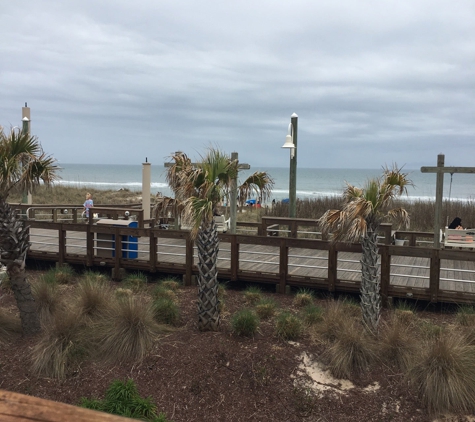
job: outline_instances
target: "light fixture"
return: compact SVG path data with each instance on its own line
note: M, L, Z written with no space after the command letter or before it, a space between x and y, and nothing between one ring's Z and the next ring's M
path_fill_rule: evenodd
M282 148L289 148L290 150L290 158L293 159L295 154L295 145L293 141L293 127L292 123L289 123L288 130L288 134L287 134L285 142Z

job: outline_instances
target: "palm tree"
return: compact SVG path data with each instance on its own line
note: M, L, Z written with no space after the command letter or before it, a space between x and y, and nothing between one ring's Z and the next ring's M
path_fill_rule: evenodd
M219 248L219 242L213 215L214 210L229 189L232 180L237 178L238 170L238 163L225 154L214 148L210 148L199 164L194 165L186 154L179 152L171 157L174 162L168 170L167 180L175 195L175 199L183 205L183 219L186 224L192 226L191 236L196 239L196 243L198 250L198 266L199 270L198 281L198 328L203 331L217 330L220 323L220 313L218 295L218 279L217 260ZM258 188L257 192L266 195L265 185L262 190Z
M27 278L25 268L25 261L28 249L30 245L28 239L28 228L6 201L10 192L33 192L35 187L41 183L50 184L58 178L56 174L58 168L55 164L56 160L44 153L41 146L36 137L26 132L22 132L11 129L9 134L5 133L2 127L0 127L0 262L6 266L21 318L23 332L26 336L40 331L40 324L35 302Z
M409 215L404 208L391 209L394 198L407 192L407 186L411 186L412 182L407 178L407 174L404 173L395 165L391 168L385 167L382 176L378 179L368 180L365 187L361 189L348 184L343 195L343 205L342 210L329 210L318 220L323 235L331 234L333 241L362 242L362 257L361 261L362 277L360 292L362 314L364 324L372 331L376 333L379 321L381 308L379 264L378 256L377 234L379 225L387 219L397 222L399 226L409 226Z
M260 171L257 171L249 176L238 188L238 195L240 207L243 207L245 201L255 195L258 197L261 203L266 201L271 195L274 184L274 180L270 177L268 173Z

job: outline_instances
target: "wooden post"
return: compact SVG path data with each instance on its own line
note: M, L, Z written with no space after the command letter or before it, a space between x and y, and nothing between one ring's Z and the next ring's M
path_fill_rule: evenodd
M156 271L157 263L157 237L155 236L156 232L152 229L150 229L149 232L149 253L150 265L150 269L151 273Z
M383 307L388 307L389 303L388 299L389 295L390 280L391 256L389 253L389 245L380 246L381 262L380 270L381 272L381 280L380 289L382 300Z
M328 253L328 290L332 293L335 291L336 287L337 275L338 253L336 249L336 245L334 243L330 243Z
M279 285L279 293L285 294L286 290L286 280L288 273L288 248L287 243L285 238L280 239L280 248L279 271L280 278Z
M120 276L120 261L122 254L122 240L120 234L120 228L116 227L114 231L115 233L115 252L114 267L112 277L115 281L119 281L121 277ZM92 218L91 214L89 218Z
M90 224L86 225L86 240L87 250L86 265L88 266L92 266L93 264L94 248L94 234L91 229L93 225Z
M59 236L58 240L59 254L58 262L61 267L64 263L65 261L66 247L66 230L64 229L63 224L61 224L59 230Z
M192 269L194 257L193 256L194 246L194 242L192 238L190 233L187 233L186 242L186 259L185 257L186 265L185 282L183 283L187 286L191 286L192 284Z
M436 303L438 302L438 297L440 281L440 259L439 255L440 251L439 249L434 249L431 251L430 268L430 287L429 285L430 293L430 298L431 302Z
M231 260L230 264L231 268L231 280L233 281L237 281L238 279L239 261L239 248L240 246L237 240L237 236L233 234L231 242L231 254L230 256Z
M297 222L294 220L293 219L290 223L290 237L295 238L297 238Z

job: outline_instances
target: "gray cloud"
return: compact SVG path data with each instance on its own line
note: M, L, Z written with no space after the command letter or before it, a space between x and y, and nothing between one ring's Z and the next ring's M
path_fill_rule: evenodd
M192 1L107 1L57 2L42 0L31 2L21 1L3 3L0 15L0 94L0 125L19 125L23 103L27 100L31 108L33 133L38 135L46 151L64 163L141 163L145 156L157 164L176 149L195 156L213 144L228 152L238 151L241 160L257 166L288 166L288 152L281 149L292 112L299 114L298 161L301 167L341 167L378 168L393 161L411 168L435 164L437 153L445 152L447 165L473 165L475 93L475 5L470 1L336 1L252 2L245 0L228 4L214 0Z

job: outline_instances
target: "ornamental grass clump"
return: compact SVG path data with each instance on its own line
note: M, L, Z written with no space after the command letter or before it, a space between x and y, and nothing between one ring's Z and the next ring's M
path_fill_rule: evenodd
M75 304L80 315L93 319L104 314L109 305L111 304L112 290L108 284L103 282L102 281L92 277L87 277L80 280L75 292Z
M468 344L464 336L454 332L444 332L443 334L421 345L414 365L408 374L408 379L420 398L431 414L473 412L475 408L475 347Z
M140 361L151 348L153 344L163 330L155 320L153 310L151 304L138 299L135 295L113 302L106 312L105 316L92 325L92 336L96 346L98 357L110 362L116 363L128 360Z
M99 272L93 271L87 271L83 274L82 278L83 280L87 280L99 283L106 283L110 280L109 279L106 275Z
M464 306L460 306L457 312L456 316L457 322L461 325L466 326L470 326L475 325L475 308L474 306L462 305Z
M295 315L287 311L284 311L279 314L276 319L276 325L275 330L277 337L287 341L292 340L296 340L302 336L303 332L303 325L301 320Z
M417 345L416 335L414 333L414 327L405 323L393 313L390 317L388 321L383 322L383 326L379 334L379 352L382 360L388 365L393 365L398 369L404 371L413 366Z
M262 298L262 292L260 288L255 286L248 286L244 292L244 295L246 303L251 306L257 304Z
M84 353L84 348L81 340L84 326L82 320L72 307L64 307L61 308L47 319L43 324L43 328L31 352L31 369L34 374L48 377L61 379L65 377L69 364L77 357Z
M141 272L135 272L137 273L132 273L127 275L124 279L122 283L124 287L136 292L140 291L147 283L147 276Z
M341 330L334 341L330 345L324 354L324 358L332 375L338 378L350 378L352 375L363 372L374 361L376 356L374 343L368 333L359 322L348 319L346 319L341 326Z
M239 336L251 337L254 336L257 331L259 324L259 319L257 315L253 311L249 309L241 309L233 315L231 321L231 325L233 333Z
M324 313L323 309L319 306L312 303L304 307L301 313L303 321L305 324L311 326L316 324L322 321L323 319L323 313Z
M45 273L43 277L46 282L51 283L64 284L68 284L74 281L75 273L73 269L69 265L66 264L52 268Z
M179 321L180 316L180 312L178 307L174 301L170 299L166 298L158 298L153 303L153 307L154 317L157 322L163 324L173 325L177 325Z
M32 293L35 299L36 305L41 318L47 317L55 312L59 307L61 303L60 293L57 282L52 283L43 277L41 277L38 281L32 284Z
M155 287L152 293L152 297L156 300L157 299L168 299L173 301L177 301L177 296L175 292L165 287L160 284Z
M308 289L300 289L296 294L293 300L293 304L298 307L303 307L312 304L314 300L314 296L312 291Z
M353 318L352 314L343 301L329 301L323 313L322 319L316 328L318 333L324 340L331 341L336 340L343 327L344 321L348 320Z
M4 309L0 309L0 344L4 344L9 342L13 338L15 334L18 334L22 332L20 319L16 316L10 313Z
M172 290L173 291L177 291L181 284L176 280L171 278L169 279L168 279L161 281L160 285L166 289Z
M259 318L263 320L269 319L270 318L274 316L276 308L277 308L277 304L275 300L271 298L264 298L259 302L257 303L255 307L255 311Z

